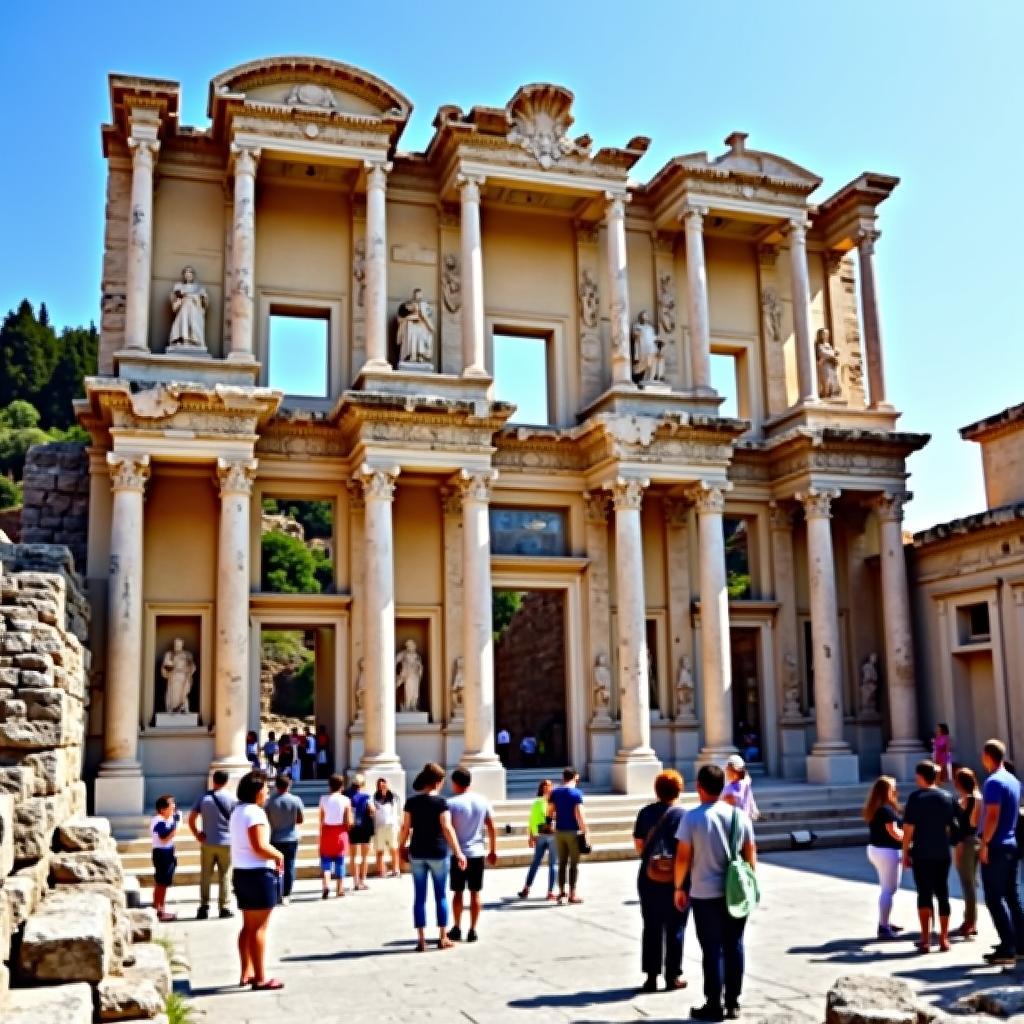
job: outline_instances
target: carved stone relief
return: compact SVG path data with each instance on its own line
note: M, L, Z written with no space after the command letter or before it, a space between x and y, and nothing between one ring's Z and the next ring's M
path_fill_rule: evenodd
M462 306L461 283L461 265L459 256L454 253L446 253L443 258L442 273L442 295L445 309L450 313L454 314L459 312Z

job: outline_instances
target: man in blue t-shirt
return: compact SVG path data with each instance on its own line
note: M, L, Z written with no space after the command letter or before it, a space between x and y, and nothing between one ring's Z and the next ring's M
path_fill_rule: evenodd
M1017 956L1024 956L1024 918L1017 889L1018 855L1016 829L1020 805L1021 782L1004 767L1005 746L1000 740L990 740L983 746L982 763L989 776L983 787L983 810L979 828L980 838L979 858L981 862L981 874L986 903L999 937L999 942L994 951L983 958L991 964L1014 967Z
M582 903L576 892L579 862L581 853L579 839L582 834L585 840L586 822L583 810L583 793L578 787L578 773L571 767L563 770L563 785L552 789L549 799L549 814L554 818L555 830L555 842L558 860L559 905L565 900L566 879L568 874L569 903Z

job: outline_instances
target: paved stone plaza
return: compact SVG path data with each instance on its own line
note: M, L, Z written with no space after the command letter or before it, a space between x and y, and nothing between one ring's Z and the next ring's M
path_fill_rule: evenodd
M635 894L635 863L585 864L581 878L582 906L557 908L537 899L524 903L514 897L524 878L520 869L489 872L480 943L415 954L411 924L411 884L407 878L371 884L371 890L322 903L317 882L300 882L293 904L274 913L268 967L287 987L280 993L248 993L235 989L237 920L201 922L186 919L168 927L191 961L193 1003L217 1024L278 1024L282 1019L328 1022L455 1022L572 1021L578 1024L637 1020L662 1021L687 1020L689 1007L700 1003L700 949L688 926L685 971L691 988L678 994L638 995L640 916ZM914 955L910 943L874 942L876 886L862 848L769 855L762 864L763 903L748 929L748 966L743 1018L754 1021L773 1013L797 1024L823 1021L826 990L839 975L865 971L905 978L923 985L930 998L946 1000L977 986L1001 983L999 971L977 966L994 933L983 911L979 941L955 943L951 954ZM898 895L895 920L909 927L916 921L912 891ZM196 890L188 887L177 892L177 908L184 918L194 915ZM954 903L954 925L962 918L960 900Z

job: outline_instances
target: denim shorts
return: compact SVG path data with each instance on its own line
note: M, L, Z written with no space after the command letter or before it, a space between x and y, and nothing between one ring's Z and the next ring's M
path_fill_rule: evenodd
M156 885L168 886L172 885L177 863L176 854L174 848L153 848L152 853L152 860L154 867L154 880Z
M321 872L330 872L333 878L343 880L345 877L345 856L336 857L320 856L320 863Z
M232 882L239 910L268 910L277 906L280 899L280 876L274 868L236 869L232 872Z

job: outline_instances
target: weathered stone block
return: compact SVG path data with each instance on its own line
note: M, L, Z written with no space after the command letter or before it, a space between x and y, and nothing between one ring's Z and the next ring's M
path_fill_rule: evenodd
M97 987L98 1012L100 1021L117 1021L151 1019L163 1010L164 1000L151 981L144 979L136 979L130 980L122 977L110 976L102 980Z
M828 992L826 999L826 1024L918 1024L918 1011L914 990L907 982L891 978L866 975L840 977Z
M160 945L153 943L139 943L133 946L133 952L135 956L135 965L125 969L124 975L127 980L146 980L152 982L162 997L166 999L171 990L172 981L169 963L165 949Z
M111 835L110 823L107 819L96 817L71 819L58 825L58 841L61 849L68 852L85 851L110 851L116 848Z
M14 875L6 879L3 888L10 913L11 927L15 929L25 922L38 906L41 899L41 889L32 877Z
M14 848L14 856L17 861L36 861L44 857L50 850L54 825L51 802L52 798L34 797L17 805L15 809L13 834Z
M1017 986L1000 986L975 992L960 998L953 1003L952 1009L956 1011L977 1011L1003 1018L1024 1013L1024 988Z
M72 893L85 890L99 893L108 899L115 911L128 911L126 896L122 883L96 882L70 883L56 883L51 890L56 893Z
M122 878L122 867L115 851L86 850L79 852L63 852L55 854L51 859L51 874L54 881L59 884L72 884L107 883L120 885Z
M35 752L23 756L21 763L32 768L36 776L36 795L55 795L66 790L79 780L81 761L81 746L71 745L50 750Z
M11 908L3 888L0 888L0 963L9 960L10 952L11 936L13 929Z
M29 981L43 982L82 981L97 983L109 972L113 950L112 916L110 902L98 893L84 891L73 894L55 894L46 899L37 911L26 921L18 958L18 972Z
M15 989L8 993L7 1002L3 1008L3 1024L91 1024L93 1017L93 996L91 987L86 984L68 984L39 988Z
M25 800L34 795L35 785L35 777L34 770L29 766L23 765L0 767L0 793L10 794L14 799L20 801Z
M131 937L133 943L148 943L152 941L157 927L157 919L155 911L148 907L129 909L127 913L132 928Z
M0 719L8 720L15 719L23 719L27 718L27 705L25 701L20 699L8 699L0 700Z
M6 793L0 793L0 885L13 868L15 856L14 849L14 797Z
M130 909L137 909L141 907L142 888L139 879L133 875L125 876L123 888L127 907Z

